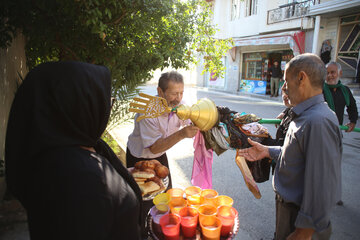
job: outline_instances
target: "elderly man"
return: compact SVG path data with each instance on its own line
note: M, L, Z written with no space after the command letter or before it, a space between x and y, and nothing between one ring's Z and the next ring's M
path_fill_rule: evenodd
M345 132L351 132L355 128L358 117L358 112L356 102L349 88L341 83L340 78L342 75L342 69L340 64L333 61L326 65L327 69L327 76L323 91L324 97L329 106L336 114L340 125L344 124L343 123L344 110L345 106L348 113L350 122L345 125L349 127ZM340 206L343 205L343 201L339 200L336 204Z
M324 88L323 92L325 99L329 106L336 114L340 125L344 124L343 123L344 109L346 107L350 122L345 125L349 127L345 132L351 132L355 128L358 117L358 112L356 102L349 88L341 83L340 78L342 75L342 69L340 64L332 61L326 65L327 69L327 74L326 83L324 84Z
M195 126L191 125L185 126L191 122L180 120L176 114L170 113L154 118L145 118L138 122L136 120L141 114L136 114L135 119L135 126L133 131L128 138L127 146L126 159L127 167L133 167L137 161L155 159L159 161L165 166L169 167L166 151L184 138L191 138L195 136L199 129ZM175 71L171 71L162 74L159 80L157 91L159 96L165 98L169 107L174 107L179 106L183 98L184 84L182 75ZM153 205L152 199L143 202L142 216L144 221L149 210ZM169 176L169 184L168 188L172 188L171 173Z
M326 74L326 69L320 58L313 54L303 54L294 58L287 64L285 72L285 82L283 88L293 106L292 111L293 119L290 124L282 147L269 147L249 140L252 147L240 150L239 154L251 161L255 161L265 157L269 157L277 161L273 182L273 187L276 194L276 234L275 239L281 240L306 239L329 239L331 234L330 214L332 209L339 198L341 182L341 171L342 137L335 114L329 109L323 98L322 90Z

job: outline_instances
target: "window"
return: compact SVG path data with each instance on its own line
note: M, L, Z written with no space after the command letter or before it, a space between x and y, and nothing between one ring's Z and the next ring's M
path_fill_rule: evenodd
M262 72L262 62L260 61L247 61L246 64L246 79L261 80Z
M231 19L232 21L240 18L240 4L241 0L232 0L231 11Z
M263 70L263 66L262 61L263 63L262 53L244 53L243 58L243 70L244 76L243 74L243 79L252 80L262 80Z
M257 13L258 0L246 0L246 16L256 15Z

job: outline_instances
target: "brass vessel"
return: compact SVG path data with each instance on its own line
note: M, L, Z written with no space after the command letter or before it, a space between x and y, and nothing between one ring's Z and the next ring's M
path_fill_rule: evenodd
M198 102L190 107L186 105L180 105L176 110L176 114L181 120L185 120L189 119L202 131L206 131L210 129L215 126L215 125L218 121L218 111L214 102L211 100L207 98L203 98L199 100L198 101Z

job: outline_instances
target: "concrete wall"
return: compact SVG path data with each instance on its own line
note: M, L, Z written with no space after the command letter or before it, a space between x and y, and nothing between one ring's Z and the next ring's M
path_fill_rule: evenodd
M214 7L214 22L220 31L215 36L219 38L235 38L251 36L273 32L284 31L289 31L295 29L309 29L313 28L313 20L310 18L300 18L288 20L267 25L267 15L268 11L279 7L281 5L289 2L286 0L258 0L257 13L256 15L246 16L246 8L247 0L242 1L240 5L240 18L231 21L231 0L216 0Z
M24 78L27 72L25 52L24 48L25 44L25 40L20 34L13 42L9 48L5 49L0 49L0 99L1 103L0 112L0 159L4 161L5 155L5 141L7 122L12 102L16 91L18 86L21 82L19 75L20 75ZM3 173L4 173L4 168L0 168L0 200L2 200L5 192L5 185Z
M317 48L318 50L316 54L320 55L320 53L323 41L329 39L331 40L331 44L333 48L331 52L331 60L335 61L336 56L338 41L338 32L339 18L337 17L328 18L322 17L320 23L319 39Z

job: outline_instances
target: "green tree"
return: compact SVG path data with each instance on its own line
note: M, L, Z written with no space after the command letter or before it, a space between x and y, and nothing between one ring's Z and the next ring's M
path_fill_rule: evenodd
M117 100L113 107L111 118L111 123L120 123L128 118L128 103L138 92L138 87L151 78L151 73L156 69L171 66L175 68L187 68L190 64L195 63L199 56L205 56L205 69L220 77L223 72L221 58L230 47L231 40L217 40L213 39L216 29L211 24L211 3L199 0L82 0L2 0L0 4L0 46L5 47L9 45L19 29L26 38L26 49L27 63L30 69L42 62L64 60L75 60L108 66L112 74L113 95Z

